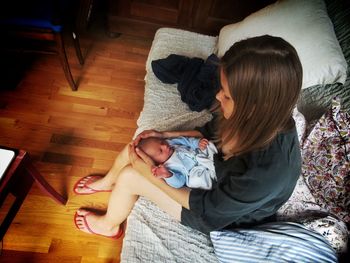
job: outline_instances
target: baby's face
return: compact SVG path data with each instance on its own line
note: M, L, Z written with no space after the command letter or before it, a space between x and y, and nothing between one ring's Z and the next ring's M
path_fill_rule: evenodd
M161 164L168 160L172 154L173 150L170 146L167 141L159 138L150 138L150 140L147 144L147 147L144 147L144 152L156 162L156 163Z

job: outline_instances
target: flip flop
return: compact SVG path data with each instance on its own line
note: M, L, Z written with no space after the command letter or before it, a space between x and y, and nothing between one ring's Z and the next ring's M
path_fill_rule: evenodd
M124 232L125 225L124 223L120 224L119 230L118 230L117 234L112 236L108 236L96 233L90 228L85 217L92 213L89 212L84 215L80 215L76 212L74 216L74 221L75 225L79 230L89 234L93 234L109 238L115 240L116 240L123 236ZM77 220L78 217L82 217L83 219L83 225L78 225ZM85 230L87 231L84 231Z
M103 176L97 175L88 175L78 180L75 184L73 188L74 193L80 195L88 195L100 192L110 192L113 190L100 190L94 189L88 186L88 184L92 183L102 178L103 178ZM77 191L78 188L82 189L86 189L90 192L82 193Z

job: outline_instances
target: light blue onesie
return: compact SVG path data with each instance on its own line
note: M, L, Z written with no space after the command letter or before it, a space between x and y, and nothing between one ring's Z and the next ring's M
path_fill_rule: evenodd
M175 188L179 188L185 185L191 188L211 189L212 185L212 181L216 179L213 157L217 150L215 146L212 142L209 142L208 146L202 151L199 147L200 138L188 137L179 137L166 140L174 150L174 152L168 160L163 164L172 174L172 176L168 178L164 178L169 185Z

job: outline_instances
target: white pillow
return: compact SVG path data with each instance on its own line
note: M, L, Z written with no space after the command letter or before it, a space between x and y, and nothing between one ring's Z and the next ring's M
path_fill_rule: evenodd
M281 37L293 45L297 51L303 67L303 89L318 84L331 84L337 82L344 83L346 79L347 64L333 29L333 25L327 14L325 3L321 0L280 0L250 15L240 22L223 27L220 32L218 43L218 56L222 57L226 51L230 48L233 43L250 37L268 34L269 35Z

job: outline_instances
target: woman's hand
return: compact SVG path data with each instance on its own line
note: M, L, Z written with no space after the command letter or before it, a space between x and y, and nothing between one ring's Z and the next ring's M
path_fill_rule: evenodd
M151 137L155 137L164 138L164 134L161 132L154 130L146 130L137 135L133 142L134 145L137 146L140 140L144 138Z
M152 175L151 168L155 165L152 159L145 153L140 149L136 147L133 143L130 143L128 148L129 152L129 159L131 164L133 168L143 175L148 175L148 174Z

